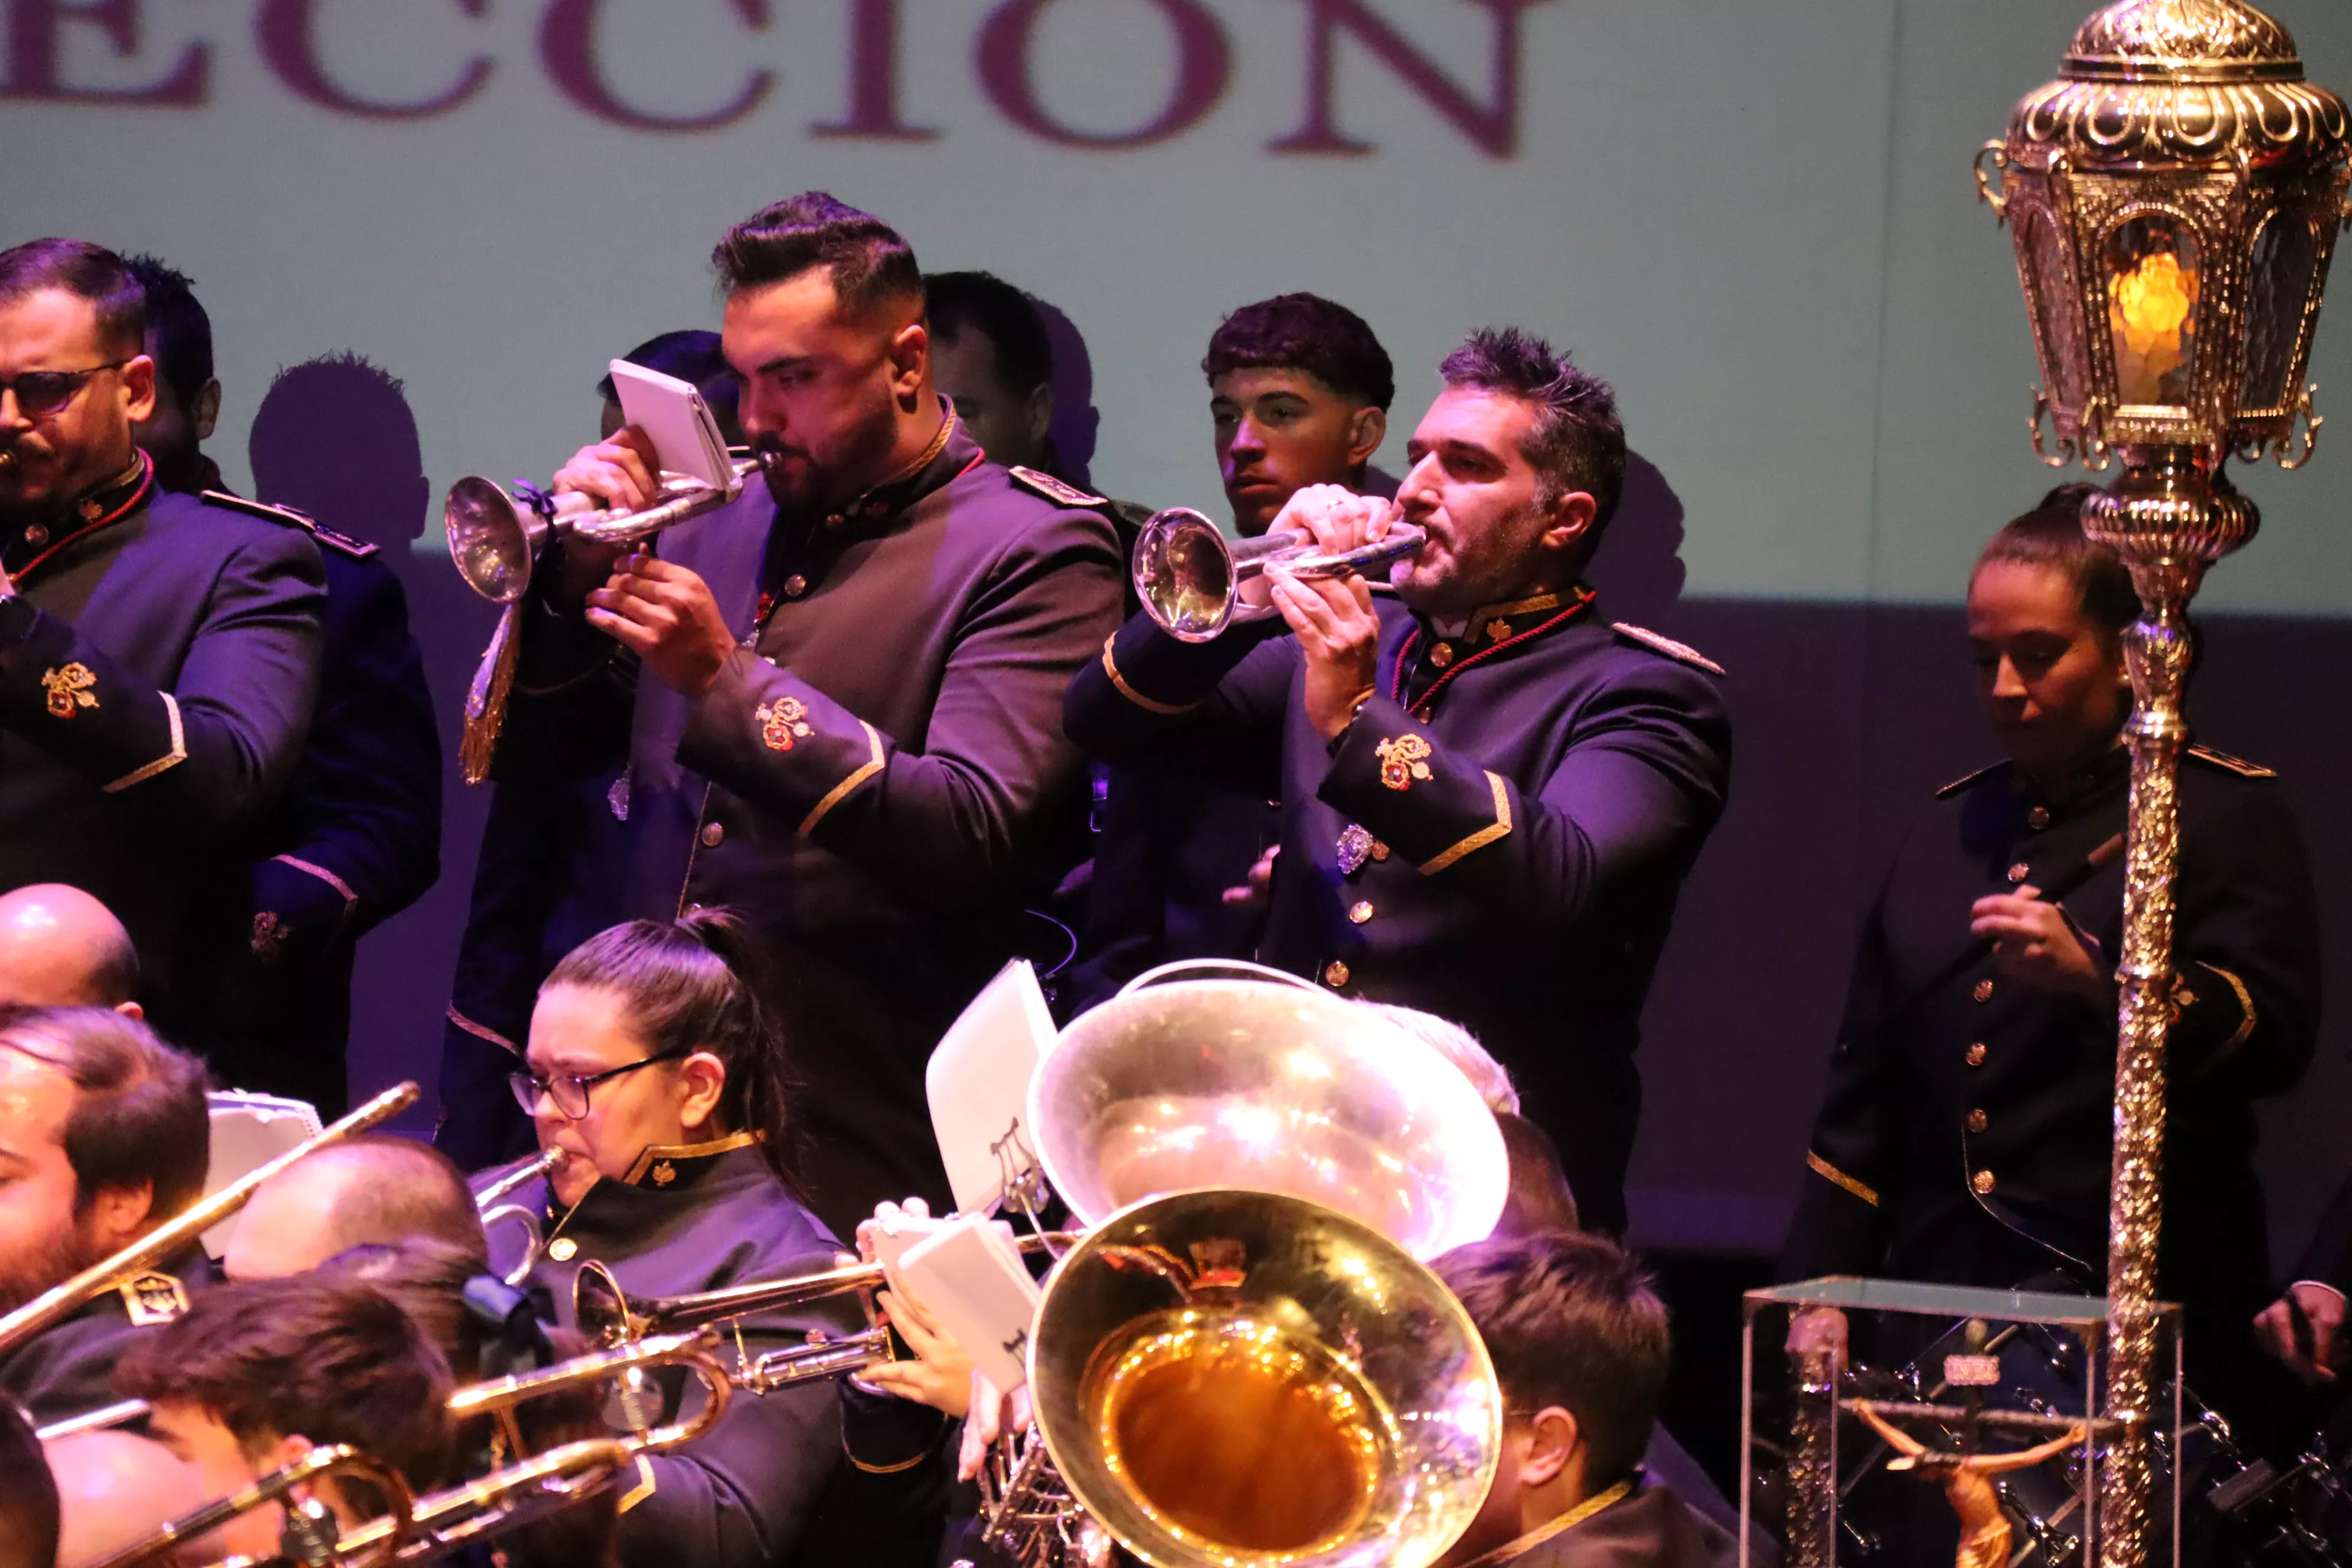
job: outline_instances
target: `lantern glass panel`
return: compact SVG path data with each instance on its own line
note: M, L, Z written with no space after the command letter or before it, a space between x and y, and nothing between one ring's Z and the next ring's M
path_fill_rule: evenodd
M2087 358L2080 297L2068 262L2065 243L2055 219L2049 211L2037 208L2026 215L2024 231L2034 310L2040 319L2045 356L2044 374L2055 406L2074 416L2084 406L2083 375Z
M2318 239L2308 218L2296 211L2282 210L2270 215L2258 233L2250 258L2248 306L2240 408L2250 411L2275 411L2285 402L2318 251Z
M2128 219L2109 233L2105 258L2118 401L2123 405L2187 407L2194 366L2197 312L2202 284L2200 248L2187 221L2175 215L2153 211Z

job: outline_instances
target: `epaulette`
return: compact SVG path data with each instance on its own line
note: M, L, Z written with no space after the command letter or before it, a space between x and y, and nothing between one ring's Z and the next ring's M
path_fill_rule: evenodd
M1936 790L1935 799L1945 799L1961 792L2009 765L2006 762L2000 762L1977 770Z
M2185 749L2188 755L2208 763L2248 778L2266 779L2277 777L2274 770L2245 760L2201 744L2192 744Z
M1612 630L1627 639L1666 656L1706 671L1718 677L1726 676L1727 672L1723 667L1685 645L1643 627L1627 623L1612 623Z
M263 503L226 492L210 489L201 492L201 500L207 504L218 506L268 521L299 528L311 534L319 544L355 559L366 559L379 553L379 547L328 528L297 509Z
M1106 507L1111 504L1107 499L1080 489L1049 474L1025 467L1014 466L1007 470L1014 480L1035 493L1066 507L1089 510Z
M190 1305L183 1281L171 1274L150 1270L131 1277L118 1287L129 1321L137 1326L146 1326L169 1322L185 1314Z

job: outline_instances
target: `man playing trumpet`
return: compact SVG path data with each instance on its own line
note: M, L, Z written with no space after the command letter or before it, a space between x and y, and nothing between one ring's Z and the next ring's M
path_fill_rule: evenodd
M1139 614L1072 684L1065 711L1071 738L1118 764L1176 771L1283 801L1282 843L1262 958L1349 995L1401 1004L1464 1021L1520 1081L1529 1116L1554 1137L1588 1225L1622 1228L1623 1173L1638 1112L1637 1020L1683 879L1724 805L1731 739L1713 664L1653 633L1608 622L1580 579L1622 490L1626 452L1612 392L1540 340L1510 329L1479 332L1444 363L1444 388L1416 429L1396 504L1318 487L1297 495L1275 526L1312 531L1318 551L1336 553L1381 539L1397 521L1426 530L1428 542L1393 568L1394 600L1376 600L1365 581L1271 572L1279 616L1206 643L1181 642Z

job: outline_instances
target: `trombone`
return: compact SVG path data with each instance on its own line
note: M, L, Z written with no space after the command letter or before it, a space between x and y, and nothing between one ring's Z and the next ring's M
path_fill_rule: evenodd
M259 1186L307 1155L353 1134L369 1130L415 1103L420 1092L417 1083L406 1082L386 1090L308 1140L255 1169L125 1247L0 1319L0 1357L7 1354L79 1310L89 1300L185 1248L215 1224L241 1209Z
M386 1543L384 1554L369 1560L371 1564L393 1560L389 1554L409 1544L415 1538L415 1498L404 1479L388 1466L347 1445L318 1447L244 1489L166 1524L153 1533L92 1564L89 1568L120 1568L156 1558L184 1543L211 1532L254 1510L286 1500L290 1493L339 1474L354 1474L379 1488L389 1508L378 1537ZM332 1511L316 1497L305 1497L288 1505L283 1551L275 1557L290 1559L312 1568L343 1562ZM244 1568L277 1559L234 1557L215 1564L213 1568Z
M551 1174L569 1157L561 1147L551 1147L488 1184L477 1195L480 1224L486 1232L497 1223L520 1224L529 1239L515 1267L504 1278L503 1282L511 1287L520 1287L535 1267L545 1245L541 1219L527 1205L499 1202L505 1195L536 1179Z
M1205 515L1186 507L1155 512L1142 529L1131 563L1131 578L1148 615L1171 635L1189 643L1213 640L1233 626L1278 615L1272 603L1265 574L1276 568L1300 578L1345 576L1417 552L1427 542L1425 530L1395 521L1381 538L1346 552L1323 552L1307 530L1284 529L1255 538L1229 542Z

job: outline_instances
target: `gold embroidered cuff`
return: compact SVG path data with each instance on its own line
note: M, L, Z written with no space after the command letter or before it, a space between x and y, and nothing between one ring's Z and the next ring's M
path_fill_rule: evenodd
M1129 684L1117 667L1113 652L1116 636L1106 639L1100 659L1106 672L1117 689L1129 701L1148 711L1165 716L1180 715L1199 706L1199 702L1178 705L1160 702L1142 695Z
M1808 1151L1807 1164L1814 1172L1874 1207L1880 1206L1880 1195L1874 1189L1841 1171L1815 1152Z
M870 760L846 776L821 799L797 827L797 832L803 837L810 836L824 817L853 790L884 768L886 761L884 747L878 732L870 724L860 721L870 743Z
M166 707L171 738L171 748L168 753L103 786L104 793L119 792L153 777L185 760L187 755L182 718L175 698L169 692L159 692Z
M348 907L358 903L358 896L346 881L329 869L289 854L280 854L272 858L326 882L341 895Z
M1421 874L1433 875L1449 868L1466 856L1508 835L1513 826L1506 784L1498 775L1490 772L1486 774L1491 784L1496 821L1465 838L1419 868Z
M2201 965L2223 979L2233 991L2242 1008L2242 1023L2220 1048L2225 1053L2242 1045L2251 1036L2256 1026L2256 1007L2250 992L2240 977L2229 971L2209 963Z

